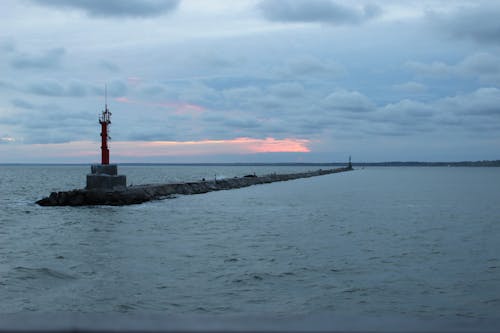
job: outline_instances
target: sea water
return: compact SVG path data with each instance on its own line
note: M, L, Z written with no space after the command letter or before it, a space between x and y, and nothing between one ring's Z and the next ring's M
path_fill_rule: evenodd
M461 318L496 319L500 310L500 168L437 168L389 167L359 169L349 172L157 201L124 207L39 207L33 203L53 191L83 187L88 166L0 166L0 313L34 312L45 313L158 313L172 315L198 314L217 315L304 315L322 313L359 317L374 316L407 316L417 318ZM187 181L258 174L294 172L317 169L321 167L233 166L120 166L119 172L127 175L129 184Z

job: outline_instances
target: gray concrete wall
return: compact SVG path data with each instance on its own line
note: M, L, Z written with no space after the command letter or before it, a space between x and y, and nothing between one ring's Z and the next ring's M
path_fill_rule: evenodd
M86 189L91 190L99 190L110 191L115 190L122 189L126 187L126 176L122 175L118 175L118 169L116 164L103 165L101 164L92 164L91 167L91 174L87 174L87 182Z
M92 165L91 166L91 173L94 174L102 174L111 175L113 176L118 174L117 164L102 165L104 164L94 164Z

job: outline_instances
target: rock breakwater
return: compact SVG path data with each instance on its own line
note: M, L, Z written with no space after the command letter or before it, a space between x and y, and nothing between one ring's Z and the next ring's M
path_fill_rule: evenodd
M260 184L265 184L270 183L324 175L348 171L352 170L352 168L347 167L333 169L312 171L300 173L286 174L274 174L259 176L232 178L217 180L194 182L163 184L136 185L110 191L90 189L77 189L69 191L56 192L52 192L49 197L44 198L36 202L39 206L75 206L98 205L111 205L116 206L136 204L159 199L167 198L177 194L184 195L200 194L214 191L234 189Z

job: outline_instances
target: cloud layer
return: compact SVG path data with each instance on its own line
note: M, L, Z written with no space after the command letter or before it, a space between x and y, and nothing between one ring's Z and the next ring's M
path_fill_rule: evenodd
M33 2L43 6L51 7L65 10L72 9L83 10L87 15L97 17L153 17L161 15L173 10L177 7L181 0L107 0L103 1L99 0L30 0Z
M273 21L288 22L320 22L338 25L345 24L357 24L373 18L379 15L381 11L380 7L372 4L357 7L350 5L345 5L329 0L264 0L259 3L259 8L266 19Z
M40 54L35 54L15 53L11 62L12 66L18 69L53 69L59 67L65 52L65 48L55 48L44 52Z
M203 1L193 0L171 1L5 1L6 13L0 21L0 49L3 55L0 59L0 162L29 160L39 150L51 156L48 160L85 162L92 156L98 157L99 125L96 118L104 106L104 86L107 86L108 105L113 113L111 130L112 155L135 161L151 156L156 161L195 161L199 157L206 161L343 161L351 154L359 160L439 160L496 159L500 148L500 55L495 39L497 23L491 18L500 6L490 1L435 2L430 11L426 2L402 2L322 0ZM69 147L81 151L79 155L71 155ZM162 15L174 11L176 15Z
M428 17L431 22L450 36L454 38L467 39L475 41L479 43L488 43L500 45L500 20L498 20L500 13L500 9L497 3L489 1L490 2L478 2L472 5L459 7L449 13L443 13L432 11L428 13Z

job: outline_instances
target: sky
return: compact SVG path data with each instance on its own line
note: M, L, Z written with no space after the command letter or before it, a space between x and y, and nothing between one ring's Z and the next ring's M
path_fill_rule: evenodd
M2 0L0 4L0 163L94 163L100 161L100 128L98 116L104 107L106 85L108 107L112 113L110 157L112 163L281 162L344 162L352 155L353 162L500 160L500 1L487 0L384 0L237 0Z

